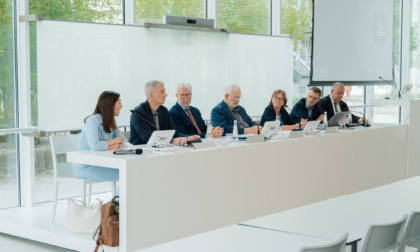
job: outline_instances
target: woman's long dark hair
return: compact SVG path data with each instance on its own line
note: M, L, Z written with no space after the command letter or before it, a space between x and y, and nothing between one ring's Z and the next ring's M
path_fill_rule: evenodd
M113 129L114 131L118 128L117 127L114 114L114 107L120 96L120 94L116 92L110 91L106 91L102 92L98 99L97 104L93 113L84 119L85 124L86 120L91 116L97 114L101 114L103 122L103 127L106 133L111 133Z

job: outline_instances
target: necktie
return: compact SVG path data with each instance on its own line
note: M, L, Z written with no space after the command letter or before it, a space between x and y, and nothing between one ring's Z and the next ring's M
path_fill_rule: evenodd
M312 111L313 113L313 108L309 107L308 110L308 116L311 121L312 119L312 113L313 115Z
M156 112L154 112L154 117L156 129L158 132L159 128L159 122L158 113Z
M186 110L191 121L196 129L199 135L200 134L202 133L197 124L196 121L193 116L189 108L186 108Z
M335 113L339 112L338 107L338 105L337 107L338 103L334 103L335 111Z

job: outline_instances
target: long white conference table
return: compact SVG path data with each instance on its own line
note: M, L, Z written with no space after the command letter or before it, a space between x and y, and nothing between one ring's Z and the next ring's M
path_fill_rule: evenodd
M232 225L252 219L324 200L401 180L407 178L407 124L383 128L369 128L362 130L350 130L340 133L251 144L236 143L203 150L180 149L172 152L146 151L141 155L116 156L109 152L70 152L67 156L68 162L81 163L120 169L120 251L134 251Z
M143 252L215 252L256 252L260 251L269 252L279 252L283 251L292 252L299 252L302 247L326 245L333 242L327 239L318 238L280 232L266 230L238 225L234 225L207 232L178 240L148 248L141 250Z
M404 214L408 214L413 211L420 211L420 177L414 177L408 179L371 189L323 201L293 209L247 221L241 224L249 226L314 237L336 240L340 238L345 232L349 233L348 242L362 240L365 236L369 226L373 224L385 224L394 222L402 218Z

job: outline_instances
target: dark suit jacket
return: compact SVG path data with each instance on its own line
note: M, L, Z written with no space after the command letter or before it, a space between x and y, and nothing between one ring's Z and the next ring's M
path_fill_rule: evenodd
M181 133L189 136L192 135L200 135L200 137L204 138L207 130L207 128L199 110L195 107L189 106L189 108L198 126L202 133L198 134L198 132L190 119L183 108L177 103L169 110L170 118L176 130Z
M130 121L130 143L134 145L145 144L147 143L152 134L156 129L155 122L151 108L147 100L146 101L137 106L133 110L139 114L142 118L133 113L131 114ZM168 110L162 105L157 109L158 114L160 130L173 130L174 128L172 123L170 119ZM175 132L174 138L178 137L182 137L185 135L178 133L180 132Z
M328 120L329 120L335 115L333 105L331 101L330 95L328 95L321 99L317 104L318 108L321 113L327 112L327 116ZM340 100L339 105L342 112L349 111L349 109L346 103ZM360 118L361 117L356 116L352 114L352 122L354 123L358 123Z
M268 105L270 106L267 106L261 118L260 126L264 126L265 122L268 121L275 121L276 119L276 114L274 109L272 105ZM284 108L280 110L280 117L281 125L292 125L296 124L292 119L287 111Z
M217 127L218 126L224 129L224 134L233 132L233 126L235 118L227 105L223 99L223 101L214 107L211 113L211 123L213 127ZM239 111L238 110L239 113L242 117L245 122L251 127L256 126L256 123L247 115L246 110L242 107L238 105ZM243 134L244 130L245 129L238 126L238 134Z
M308 110L306 106L306 98L303 98L297 102L293 108L291 113L290 115L292 119L295 123L299 123L300 121L300 119L307 119L310 121L317 120L320 115L322 114L319 109L317 105L316 104L312 110L312 118L309 118Z

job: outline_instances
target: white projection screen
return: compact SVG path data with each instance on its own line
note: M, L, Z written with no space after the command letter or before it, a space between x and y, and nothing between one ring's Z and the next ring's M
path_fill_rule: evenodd
M352 85L365 84L377 84L381 82L379 76L386 80L390 81L394 81L393 66L393 35L394 31L393 26L393 0L314 0L314 16L312 54L311 85L327 85L337 81L347 82Z
M38 129L47 131L74 130L83 128L83 119L93 112L99 94L106 89L120 92L123 108L116 122L120 126L129 126L130 110L145 100L144 85L147 81L156 79L164 82L168 95L165 105L169 110L176 102L176 86L181 83L190 83L193 88L192 106L198 107L201 111L204 119L210 119L211 109L223 99L224 89L229 84L238 84L242 89L241 103L250 115L261 116L270 99L272 92L276 89L284 89L290 94L293 90L293 44L290 38L182 30L149 28L135 26L113 25L51 21L39 21L37 25L38 97Z

